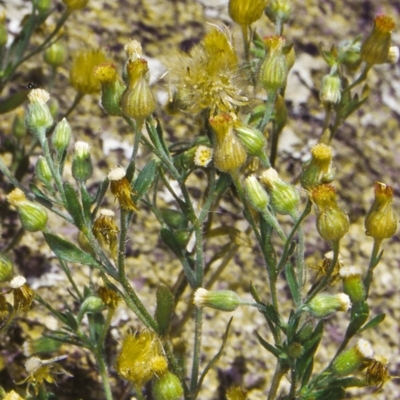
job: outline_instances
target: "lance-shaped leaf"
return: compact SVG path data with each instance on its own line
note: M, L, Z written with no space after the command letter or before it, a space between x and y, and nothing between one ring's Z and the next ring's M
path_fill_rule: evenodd
M386 316L386 314L384 313L380 313L382 314L379 314L363 326L359 331L359 333L360 333L368 329L374 328L380 324L382 322L383 322Z
M67 182L63 184L64 186L65 197L67 202L66 207L68 211L72 217L77 227L81 230L84 226L84 220L82 208L80 203L76 192L72 185Z
M173 313L175 306L174 297L170 290L164 285L160 285L157 289L156 295L157 299L157 304L155 314L155 318L158 324L159 330L160 335L164 336L168 334L170 323Z
M56 256L65 261L75 263L86 265L99 269L105 273L104 269L98 261L89 254L83 251L71 243L53 234L47 233L43 233L45 239L47 243Z
M142 170L135 181L133 188L135 193L134 199L136 201L142 198L144 194L148 191L154 180L157 170L157 161L151 159Z

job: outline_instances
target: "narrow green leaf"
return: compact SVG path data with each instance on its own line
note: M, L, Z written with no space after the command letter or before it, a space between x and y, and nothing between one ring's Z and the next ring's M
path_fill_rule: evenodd
M369 306L365 301L360 303L354 304L351 311L351 320L348 326L346 333L346 338L348 339L354 336L364 324L368 318L369 314Z
M250 292L254 300L259 304L263 304L263 303L257 292L255 287L251 281L250 284Z
M301 301L301 294L298 285L298 280L294 270L293 264L289 262L288 262L285 269L285 273L287 282L296 306L299 306Z
M287 339L288 343L292 343L294 337L298 327L300 320L300 315L297 314L293 311L295 310L291 310L290 316L288 321L287 334Z
M100 269L104 272L103 267L89 254L83 251L71 243L53 234L47 233L43 233L45 239L47 243L51 249L59 258L68 262L77 263L91 266L91 267Z
M47 207L50 208L52 207L52 203L48 196L43 192L39 189L37 185L33 183L30 183L29 187L36 197L47 203ZM44 203L42 202L40 203L44 205Z
M0 114L3 114L11 111L23 104L26 99L29 92L28 90L20 90L15 93L9 96L5 99L4 100L0 100Z
M157 304L155 314L155 318L159 328L159 334L163 336L167 335L169 330L170 324L171 319L174 311L175 306L174 297L170 290L164 285L160 285L157 289L156 296L157 300Z
M68 211L72 217L77 227L81 230L84 226L84 221L82 208L76 192L72 185L67 182L63 184L65 195L67 202L66 207Z
M257 331L255 331L257 338L262 346L276 357L279 358L282 354L282 352L261 337Z
M383 322L386 316L386 314L384 313L380 313L382 314L379 314L363 326L358 332L360 333L368 329L374 328L380 324L382 322Z
M135 181L133 187L135 194L134 198L136 202L141 199L151 186L154 180L157 170L157 161L151 159L142 170Z

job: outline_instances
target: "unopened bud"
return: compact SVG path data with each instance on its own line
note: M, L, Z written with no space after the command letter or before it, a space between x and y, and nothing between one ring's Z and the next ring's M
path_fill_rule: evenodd
M303 168L303 171L301 175L300 180L302 187L308 190L312 189L315 186L325 183L329 183L333 180L334 176L334 169L332 165L333 151L331 147L321 143L312 147L311 152L311 160L307 162Z
M312 314L316 318L326 318L336 312L341 311L343 312L348 311L351 306L351 302L349 296L343 293L335 295L325 294L319 294L313 298L310 302L305 305L306 310Z
M287 22L290 18L292 10L292 6L293 0L270 0L265 10L265 13L270 20L274 23L278 20L283 23Z
M66 118L63 118L57 125L52 135L51 140L53 146L57 153L58 157L61 157L64 152L68 147L70 143L71 137L71 131L72 133L71 127Z
M326 184L324 185L320 185L314 188L312 192L312 199L318 208L317 213L317 228L319 233L322 238L330 242L337 242L349 231L349 219L347 215L338 205L336 199L336 189L331 185Z
M6 282L7 281L11 279L13 275L13 264L11 260L5 253L1 252L0 253L0 283Z
M341 98L341 80L339 76L335 75L327 75L323 77L322 84L320 92L320 99L322 103L327 104L336 104L340 102Z
M209 291L203 288L198 288L194 295L194 305L197 307L209 307L217 310L230 312L236 310L240 305L247 304L234 292L229 290L213 291Z
M209 120L211 126L215 134L216 142L214 152L214 163L216 168L221 171L229 173L234 172L240 169L246 161L247 155L245 148L236 136L233 130L235 119L235 117L229 114L221 114L214 117Z
M24 229L31 232L42 231L45 229L47 222L48 218L46 210L38 204L27 200L23 192L19 189L14 189L7 197L8 202L12 205L17 208L21 223Z
M44 53L43 52L44 61L53 68L57 68L63 64L65 62L66 58L66 49L64 45L61 41L56 41L58 42L53 43L50 47L46 49Z
M335 373L340 376L345 376L349 375L358 370L362 366L364 361L370 360L374 357L374 352L370 343L364 339L360 339L354 347L338 355L332 364L332 368Z
M183 395L183 390L182 385L178 377L167 370L165 373L160 376L156 376L153 380L152 387L152 392L154 400L180 400Z
M285 215L288 214L292 216L296 215L296 210L298 205L300 201L300 197L298 192L294 186L286 183L279 178L278 174L274 168L270 168L261 173L260 179L261 183L265 185L269 193L272 207L277 213Z
M245 181L245 188L247 196L251 204L255 209L261 213L265 211L269 203L269 197L267 193L254 175L250 175L252 176L247 177Z
M101 298L96 296L88 296L81 305L80 311L80 315L84 315L86 313L94 313L102 311L104 308L104 304Z
M103 63L94 68L94 75L99 81L101 85L102 89L102 93L101 104L104 109L109 115L114 116L121 116L122 114L120 103L122 94L125 90L125 86L118 76L117 70L114 64L110 63Z
M49 184L52 178L51 170L50 169L48 164L46 160L43 156L39 156L38 160L35 166L35 170L36 176L40 182L44 183L45 185Z
M375 185L375 199L365 219L365 224L366 234L373 237L376 240L381 240L389 238L393 236L397 230L398 220L393 209L393 188L383 183L377 182Z
M275 92L285 87L286 83L288 70L285 55L282 51L285 43L285 38L281 36L268 36L263 39L267 53L260 67L259 77L259 81L265 90Z
M144 119L154 112L156 104L155 99L149 85L148 72L149 74L148 64L146 60L141 58L134 61L128 61L126 69L128 82L127 86L121 97L121 108L124 115L131 118L138 120Z
M259 130L255 129L245 126L241 125L236 125L234 130L237 136L246 149L247 153L251 156L258 156L262 159L264 152L264 148L266 141L265 137Z
M261 17L262 13L264 10L266 2L265 0L229 0L229 14L233 21L241 25L250 25Z
M340 275L342 279L343 285L343 290L350 298L353 303L362 302L365 298L365 289L362 281L361 272L361 268L354 266L345 267L340 267Z
M381 64L387 62L391 43L391 33L395 27L395 23L393 18L382 14L375 17L373 30L366 39L362 42L360 55L362 60L369 64Z
M90 148L88 143L82 141L78 141L75 145L74 151L74 155L72 163L72 174L75 179L79 182L85 182L92 176L93 170L90 153Z
M42 89L32 89L28 95L29 103L25 122L29 130L36 133L39 130L43 129L45 130L49 128L53 125L53 118L49 109L48 105L46 104L50 98L49 93Z

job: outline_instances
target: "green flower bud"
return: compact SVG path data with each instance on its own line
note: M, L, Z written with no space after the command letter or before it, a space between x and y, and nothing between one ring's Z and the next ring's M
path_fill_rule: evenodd
M292 6L293 0L271 0L268 4L265 10L265 13L270 20L274 23L278 20L283 23L287 22L290 18L292 10Z
M263 157L264 151L264 147L266 140L263 134L259 130L253 129L249 127L238 125L234 129L238 138L242 143L246 149L247 153L251 156L258 156Z
M365 298L365 289L362 281L361 274L361 268L354 266L344 267L340 268L340 275L342 279L343 286L343 290L350 298L353 303L362 302Z
M305 309L309 312L316 318L325 318L336 312L341 311L346 312L351 306L351 304L349 296L343 293L335 295L325 294L319 294L312 299L305 305Z
M296 359L300 357L304 354L304 346L297 342L292 342L288 347L287 352L290 357L294 359Z
M19 140L23 138L26 135L27 131L24 116L24 111L22 107L21 107L16 110L16 114L13 121L12 130L13 135Z
M40 14L46 13L50 9L51 5L51 0L34 0L34 2L33 2Z
M300 196L298 192L295 187L282 181L279 177L275 169L269 168L262 173L260 177L261 183L265 185L269 193L271 205L275 212L285 215L288 214L295 217L297 206L300 201Z
M322 80L322 84L320 92L320 99L323 104L326 105L336 104L340 102L341 98L341 80L339 76L335 75L325 75Z
M93 172L93 168L90 155L90 148L88 143L82 141L78 141L75 145L74 152L74 157L72 163L72 174L75 179L79 182L85 182L91 177Z
M379 15L375 17L373 30L367 38L362 42L360 54L362 60L369 64L381 64L387 62L391 43L391 33L395 27L395 23L392 17L384 15Z
M380 241L392 237L396 232L398 223L398 219L393 209L393 188L383 183L377 182L375 185L375 199L365 219L365 224L366 234L373 237L375 240Z
M19 215L21 223L24 229L31 232L42 231L45 229L47 222L48 217L45 209L40 205L27 200L23 192L19 189L14 189L7 197L8 202L12 205L17 208Z
M53 68L56 68L60 66L65 62L66 58L66 49L64 45L61 41L58 41L54 43L48 48L47 48L43 54L44 61Z
M53 118L49 109L47 102L50 98L49 93L42 89L32 89L28 96L30 103L28 106L28 109L25 121L27 126L29 130L35 133L38 133L38 131L43 129L45 130L49 128L53 125ZM42 141L44 139L42 135L39 139Z
M38 160L35 166L35 170L36 176L40 182L45 183L43 184L48 185L52 179L52 174L48 164L46 160L43 156L39 156Z
M221 311L225 311L230 312L236 310L240 305L249 304L241 299L235 292L229 290L213 291L209 291L203 288L198 288L194 295L194 305L197 307L208 307L216 309Z
M81 305L79 313L81 317L82 316L86 313L92 313L101 312L104 308L104 304L101 298L96 296L88 296Z
M334 174L334 169L332 166L333 151L331 147L321 143L312 147L311 152L311 160L307 162L303 168L303 172L300 178L301 185L307 190L311 189L315 186L325 183L329 183L333 180Z
M154 400L180 400L183 395L183 389L180 381L178 377L167 370L166 372L159 377L154 377L152 384L152 392Z
M247 196L251 204L255 209L261 213L265 211L269 203L269 197L267 193L254 175L250 175L252 176L247 177L245 181L245 188Z
M57 125L52 135L51 140L53 146L57 153L57 156L60 158L64 152L68 147L70 143L71 137L71 131L72 133L71 127L66 118L63 118Z
M128 61L126 69L128 80L128 84L121 98L121 104L122 112L128 117L138 120L144 119L154 112L156 104L155 99L150 89L148 78L149 71L147 61L144 59L138 59L134 61Z
M26 357L30 357L35 354L46 353L50 353L58 351L60 348L62 343L61 342L48 337L39 337L38 339L30 340L25 341L23 345L23 352Z
M312 192L311 196L318 209L317 212L317 229L322 238L328 241L333 242L340 240L349 230L349 219L346 213L337 205L336 198L336 189L331 185L326 184L317 186Z
M241 25L250 25L261 17L263 11L264 11L266 0L229 0L229 14L233 21Z
M286 86L286 82L288 70L287 66L286 57L282 51L286 40L281 36L266 36L263 40L267 50L266 56L263 61L260 67L259 77L259 81L265 90L275 92L285 87Z
M338 355L334 361L333 360L332 368L335 373L340 376L347 376L358 370L362 366L364 361L370 360L374 357L374 352L370 343L364 339L360 339L354 347Z
M13 276L13 264L11 260L5 253L1 252L0 253L0 283L2 283L10 280Z
M125 89L125 86L118 76L117 70L114 64L110 63L104 63L95 67L93 72L94 76L98 79L101 84L102 89L102 93L101 104L104 109L106 113L112 116L121 116L122 113L120 105L121 97Z
M220 114L214 117L209 120L211 126L214 132L216 140L214 151L214 165L219 171L230 173L238 171L246 161L247 155L245 148L234 133L233 128L236 118L237 117L231 114L223 113L225 114Z

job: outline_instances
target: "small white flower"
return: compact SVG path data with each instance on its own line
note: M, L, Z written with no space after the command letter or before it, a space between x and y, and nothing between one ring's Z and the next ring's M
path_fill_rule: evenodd
M11 280L10 285L12 289L17 289L21 288L25 283L26 285L26 279L22 276L20 275L15 277Z
M213 149L209 147L203 145L199 145L196 150L194 158L194 162L196 166L203 167L207 167L210 162L211 162L213 155Z

